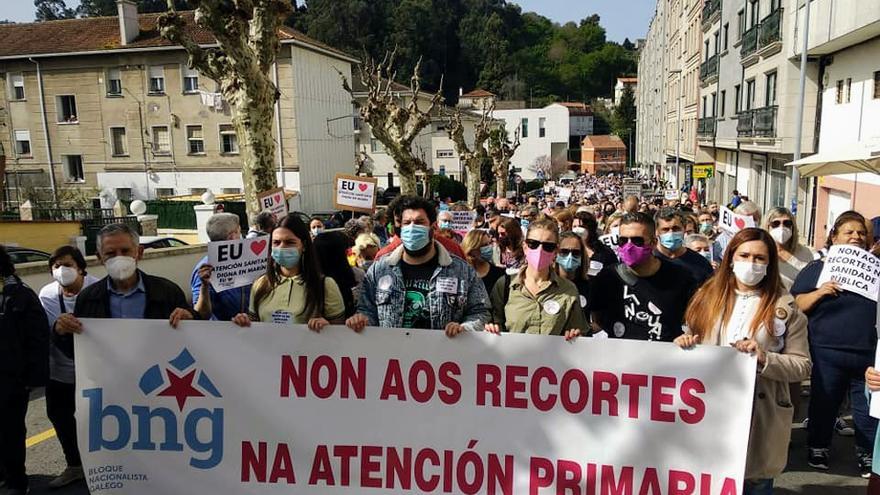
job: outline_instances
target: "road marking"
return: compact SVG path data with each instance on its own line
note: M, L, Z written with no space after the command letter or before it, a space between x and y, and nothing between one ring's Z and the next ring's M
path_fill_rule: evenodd
M26 448L29 448L56 436L56 433L54 429L50 429L38 434L31 437L26 440Z

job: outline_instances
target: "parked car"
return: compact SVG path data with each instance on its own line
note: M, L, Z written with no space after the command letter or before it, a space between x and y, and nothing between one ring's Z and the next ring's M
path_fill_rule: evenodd
M151 236L140 236L140 245L145 249L154 249L185 246L189 245L188 243L176 238L171 237Z
M32 262L47 262L51 256L49 253L34 249L17 247L6 247L7 252L12 260L13 264L16 264Z

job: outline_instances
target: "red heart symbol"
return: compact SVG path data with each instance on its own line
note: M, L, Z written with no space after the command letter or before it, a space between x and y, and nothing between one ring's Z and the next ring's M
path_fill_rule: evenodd
M281 195L280 194L276 194L274 197L274 202L277 204L281 203L282 199Z
M361 192L365 191L368 187L368 185L363 183L362 183L358 186Z
M735 225L741 230L741 229L745 228L745 222L744 220L740 218L736 218L734 221Z
M267 240L260 240L250 244L250 248L254 255L259 255L265 248L267 244Z

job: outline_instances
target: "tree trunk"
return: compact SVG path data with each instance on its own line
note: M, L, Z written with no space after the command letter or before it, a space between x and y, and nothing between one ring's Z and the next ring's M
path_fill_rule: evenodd
M248 217L259 212L260 208L257 199L258 193L277 187L277 180L275 166L275 145L273 129L274 107L273 91L257 91L247 92L243 87L236 99L238 104L233 107L233 125L240 140L239 151L242 162L242 175Z
M502 173L497 174L496 179L496 197L501 198L506 197L507 191L507 172L506 170Z
M481 159L473 159L466 163L468 176L466 185L467 189L467 196L468 206L471 208L476 208L480 203L480 177Z
M399 181L400 183L401 195L410 195L414 196L417 195L417 181L414 173L406 173L405 174L403 170L399 170Z

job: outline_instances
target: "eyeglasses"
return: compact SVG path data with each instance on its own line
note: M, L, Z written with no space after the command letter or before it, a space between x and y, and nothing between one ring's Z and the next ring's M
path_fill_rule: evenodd
M559 255L564 256L572 255L576 257L581 257L582 250L578 249L564 249L564 248L559 250Z
M631 237L619 236L617 241L618 246L622 246L628 243L628 242L633 244L639 247L645 246L645 238L640 236L636 237Z
M543 242L532 239L527 239L525 242L529 249L539 249L539 245L544 251L549 252L554 252L557 248L558 244L551 242Z
M781 226L789 227L790 229L793 225L793 221L787 219L785 220L775 220L769 223L772 228L777 228Z

